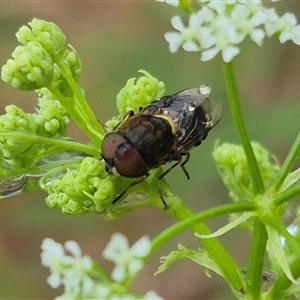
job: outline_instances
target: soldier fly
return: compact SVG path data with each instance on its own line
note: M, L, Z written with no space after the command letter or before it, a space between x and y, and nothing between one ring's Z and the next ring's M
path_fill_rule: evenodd
M141 108L137 114L130 113L126 119L116 128L116 131L107 133L103 140L102 149L102 156L106 165L106 171L110 174L117 174L131 178L140 178L131 183L112 203L116 203L133 186L145 180L149 175L149 171L170 162L174 161L176 162L158 177L158 190L163 203L166 209L167 205L164 199L160 188L159 181L173 169L180 164L181 167L188 179L190 178L185 166L189 159L190 155L189 151L194 147L199 146L207 136L209 131L216 126L220 119L221 115L221 110L217 107L213 107L208 97L211 89L207 86L200 86L200 87L185 90L170 96L166 96L153 102L145 108Z

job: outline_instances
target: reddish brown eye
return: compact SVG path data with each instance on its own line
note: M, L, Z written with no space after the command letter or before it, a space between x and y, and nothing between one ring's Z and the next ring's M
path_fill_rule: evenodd
M121 144L126 143L126 141L120 134L112 132L113 133L108 133L104 138L102 145L102 155L104 159L109 160L114 158L115 156L116 150Z
M146 174L147 172L147 166L145 162L141 156L138 152L134 147L127 143L124 143L119 146L116 151L114 162L116 168L118 172L121 176L130 177L138 177Z

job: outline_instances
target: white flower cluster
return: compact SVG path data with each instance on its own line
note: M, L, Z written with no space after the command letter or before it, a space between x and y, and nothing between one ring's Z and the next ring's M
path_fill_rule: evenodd
M67 241L64 246L49 238L44 240L41 247L43 251L41 254L42 265L49 267L52 274L48 277L47 281L53 288L57 288L61 285L64 285L64 294L55 298L58 299L120 299L133 300L137 299L154 300L163 300L154 292L150 291L144 295L139 295L128 293L126 289L122 286L122 282L134 275L143 267L143 259L150 253L151 243L148 237L143 237L130 248L127 239L124 235L116 233L112 237L111 241L103 252L104 258L114 261L116 266L112 273L111 278L98 266L89 256L83 256L79 245L73 241Z
M84 295L89 294L89 292L93 287L93 281L89 275L93 267L93 263L90 257L86 256L82 256L81 250L77 243L73 241L67 241L64 246L47 237L43 242L41 247L43 251L41 254L42 265L49 267L52 274L48 277L47 281L52 288L58 288L62 283L65 287L65 294L75 296L83 294Z
M187 27L183 24L181 17L177 15L172 18L171 25L179 32L166 32L165 37L169 44L169 48L171 52L175 52L182 46L183 49L190 52L201 51L201 60L206 61L211 60L221 51L224 62L229 62L241 51L238 46L246 37L250 37L257 45L261 46L265 37L278 36L281 43L291 40L298 45L300 44L300 25L297 25L297 18L291 13L287 13L280 17L277 14L274 8L265 8L261 1L233 0L216 1L198 0L200 2L205 2L205 5L201 3L202 7L199 11L191 14L189 18L189 23ZM165 0L169 5L179 6L180 0ZM157 1L164 2L164 0L158 0Z

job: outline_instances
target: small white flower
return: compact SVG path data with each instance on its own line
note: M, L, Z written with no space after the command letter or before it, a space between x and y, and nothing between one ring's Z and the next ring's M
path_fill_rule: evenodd
M253 14L249 7L241 4L237 4L234 9L231 15L232 21L235 25L236 30L240 36L240 41L242 41L248 36L261 47L263 39L266 36L263 30L257 27L263 24L266 20L266 16L264 12L259 10Z
M56 243L53 239L47 238L45 239L44 239L42 244L41 247L43 251L42 251L41 255L42 265L47 267L54 266L57 260L61 260L60 259L64 254L64 250L62 245L58 243Z
M296 17L292 14L291 13L287 13L285 14L281 17L278 16L274 9L269 9L267 13L268 13L268 17L265 26L267 34L269 37L274 35L275 33L279 33L279 39L281 43L285 43L286 41L291 40L296 44L299 45L300 43L300 25L297 25L297 21Z
M171 23L174 28L180 32L169 32L165 34L165 39L169 42L169 46L170 52L174 53L178 50L181 45L185 50L190 52L199 51L199 30L201 27L203 20L203 14L191 14L189 21L189 26L185 27L180 17L176 15L171 19Z
M121 282L125 280L127 276L133 275L141 269L143 265L143 260L150 252L151 248L151 244L150 240L146 235L139 240L130 248L127 238L123 235L119 233L112 234L111 240L103 252L103 256L105 259L113 261L116 265L111 275L114 280L118 282Z
M206 61L211 59L216 56L220 52L222 52L223 61L227 62L231 61L233 57L239 53L240 49L235 45L241 42L243 36L239 33L237 31L234 24L228 18L224 17L218 17L212 24L212 29L213 27L211 41L213 47L209 49L203 51L201 59L202 61Z
M284 43L289 40L297 40L299 37L299 25L297 26L296 27L297 21L296 17L292 14L291 13L287 13L277 20L277 21L274 25L280 33L279 39L281 43Z
M169 42L169 46L170 52L174 53L178 50L181 45L187 51L191 52L195 51L199 51L199 37L201 25L203 21L202 18L205 15L201 14L194 14L190 16L189 22L189 26L185 27L179 15L174 16L171 20L171 23L174 28L180 32L167 32L165 35L165 39Z
M169 43L169 51L173 53L177 51L182 44L183 42L183 40L180 33L176 32L168 32L165 34L165 38ZM181 16L176 15L171 19L171 23L173 27L179 31L183 31L184 30L184 26L180 17Z

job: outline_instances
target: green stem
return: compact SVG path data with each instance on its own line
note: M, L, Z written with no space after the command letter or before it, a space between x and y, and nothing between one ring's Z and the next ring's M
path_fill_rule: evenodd
M75 95L74 100L79 107L81 108L81 112L85 117L85 119L87 123L90 127L95 129L100 135L105 135L106 133L100 122L97 119L93 111L86 100L78 84L74 79L70 70L65 65L65 64L60 61L56 63L60 68L64 75L68 83Z
M284 181L288 175L295 163L299 156L300 152L300 132L299 132L296 139L283 164L281 168L280 169L278 176L273 189L276 194L280 189Z
M68 140L59 140L57 139L44 137L34 134L18 132L2 132L0 135L2 137L8 137L13 136L14 138L18 138L22 140L26 139L30 139L32 141L37 143L38 144L43 144L47 145L56 146L58 147L57 150L75 150L79 152L82 152L98 157L100 156L99 151L94 145L85 144ZM49 152L48 155L50 154Z
M95 131L91 131L90 129L89 122L86 117L81 106L72 98L64 97L58 89L53 85L50 85L47 87L49 90L64 107L74 121L93 142L93 143L99 147L101 144L101 140L100 136L94 134Z
M68 168L72 168L72 166L77 167L82 162L83 158L74 158L70 159L54 161L41 165L28 168L19 168L1 171L1 179L6 179L15 176L23 175L26 174L27 176L34 177L36 176L39 177L43 174L48 172L59 167L67 166Z
M283 192L278 194L275 198L274 201L274 205L279 206L287 202L291 199L295 197L300 195L300 183L297 184L289 189Z
M244 120L240 102L238 94L238 91L234 74L232 63L224 63L223 64L228 97L229 102L233 118L241 140L245 153L248 165L250 176L252 180L253 187L255 194L263 194L265 189L264 186L259 169L250 141L249 137Z
M254 192L256 195L265 193L265 189L256 158L253 151L245 123L239 98L238 91L233 69L232 63L224 63L223 64L228 96L230 106L233 118L241 140L245 153ZM262 223L257 220L253 232L253 239L247 269L247 293L254 298L261 294L260 285L257 285L257 278L261 283L262 269L262 264L264 259L267 235Z
M257 300L261 299L262 285L262 273L263 269L266 246L268 236L266 230L264 226L258 218L254 218L253 231L254 232L250 251L250 255L248 263L246 276L247 280L247 291L246 289L247 296L249 296L253 299Z

